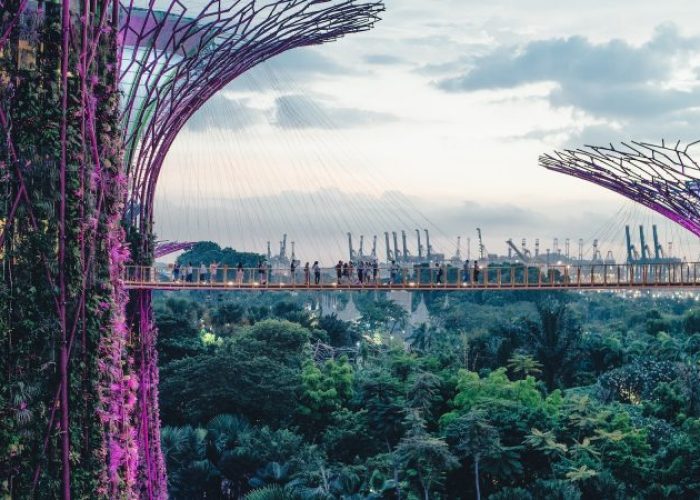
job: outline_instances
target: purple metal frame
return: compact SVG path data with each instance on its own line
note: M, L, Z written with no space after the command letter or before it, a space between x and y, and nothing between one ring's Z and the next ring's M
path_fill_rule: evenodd
M584 149L567 150L541 156L539 161L540 165L550 170L583 179L616 192L655 211L687 229L700 237L700 167L688 152L695 142L682 147L680 141L669 148L663 140L660 145L641 142L623 143L621 147L611 145L603 147L588 146Z
M152 257L147 247L151 236L155 187L166 154L185 122L218 90L255 65L292 48L325 43L351 33L370 29L384 8L379 0L203 0L204 6L192 16L181 0L168 0L165 10L139 9L133 0L61 0L61 99L59 185L61 200L57 218L59 230L56 255L39 255L50 289L57 290L53 301L60 326L60 380L51 405L44 446L47 450L52 429L61 428L62 498L71 498L69 390L69 376L71 351L79 332L85 329L86 310L98 251L107 253L111 302L98 305L110 320L103 326L99 347L99 416L104 432L101 453L105 462L97 494L111 498L167 498L167 486L159 439L157 351L150 291L129 295L121 278L129 257L123 222L137 229L147 259ZM12 141L8 109L0 101L0 123L10 161L0 167L11 171L17 180L16 196L7 202L10 209L0 233L0 246L12 228L20 206L25 208L34 231L40 228L33 211L31 194L24 182L22 155ZM105 75L127 88L121 107L121 144L99 127L98 107L119 91L115 84L105 86ZM0 0L0 51L5 47L29 5L29 0ZM67 191L68 166L74 162L67 140L69 130L81 130L78 178L87 180L78 192ZM79 248L82 288L69 287L64 256L74 249ZM68 80L79 83L80 114L69 112ZM99 53L110 43L121 65L100 68ZM67 220L66 204L75 201L80 207L79 220ZM66 227L75 224L80 228L76 242L68 237ZM125 148L121 168L103 159L120 157L119 147ZM37 465L33 475L34 495L40 482L41 466Z
M154 258L157 259L171 254L177 252L184 250L190 250L195 244L195 242L160 242L156 244L154 251Z
M384 8L381 2L364 2L353 0L242 0L227 2L207 0L199 12L192 13L176 0L160 12L144 11L134 7L133 0L122 8L122 83L128 90L123 109L125 156L129 180L129 190L132 224L137 224L142 235L150 233L156 184L165 158L175 138L188 119L213 95L250 68L274 56L294 48L333 41L344 35L370 29L378 19Z
M140 236L141 247L137 252L144 264L166 251L177 250L187 247L149 249L153 228L153 207L156 185L165 158L174 140L186 122L207 100L233 80L259 63L293 48L329 42L347 34L370 29L384 8L381 2L365 2L354 0L237 0L224 3L218 0L206 0L201 9L191 12L180 1L172 0L159 12L137 8L132 0L121 7L121 84L125 94L122 119L123 142L125 146L124 165L129 185L125 222ZM130 324L140 342L141 357L136 361L142 392L139 398L139 477L144 477L142 492L150 498L166 495L164 466L160 450L157 387L158 382L156 336L151 305L151 290L133 291L130 300Z

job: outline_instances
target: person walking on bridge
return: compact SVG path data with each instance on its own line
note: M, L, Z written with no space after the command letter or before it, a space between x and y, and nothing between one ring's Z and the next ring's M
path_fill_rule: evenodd
M315 285L319 285L320 282L321 272L320 266L318 261L315 261L313 265L314 279L314 281Z
M262 263L262 279L261 283L263 284L267 284L270 279L271 269L267 261L265 259Z
M209 278L212 283L216 282L218 277L217 274L218 268L218 264L216 261L212 261L210 265L210 271Z
M206 279L207 269L204 263L200 263L198 281L202 282L207 280Z
M296 260L292 260L290 264L290 273L291 277L292 285L296 285L296 281L295 274L296 274L297 262Z
M462 276L462 282L465 283L469 281L470 281L470 271L469 260L465 260L463 265Z
M438 263L436 263L437 273L436 284L439 284L437 285L443 284L444 270L443 266Z
M193 267L191 262L189 262L186 269L186 281L188 282L192 282L193 280Z
M475 259L473 267L473 282L476 284L480 283L479 282L480 269L477 261Z
M310 284L310 269L309 262L306 262L304 268L304 275L305 285L308 287Z
M340 283L342 278L343 272L343 262L339 260L335 267L336 271L337 281L339 285Z
M258 282L261 284L265 284L265 271L264 264L262 260L260 260L258 266L258 273L259 277Z
M395 284L397 279L398 271L398 266L394 260L391 261L390 272L390 285Z
M177 282L179 280L180 276L180 264L176 261L173 268L173 281Z
M237 267L236 276L236 280L239 287L243 284L244 275L244 271L242 262L239 261Z

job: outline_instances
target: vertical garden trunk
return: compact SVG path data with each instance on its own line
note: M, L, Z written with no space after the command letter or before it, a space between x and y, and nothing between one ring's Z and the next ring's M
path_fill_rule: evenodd
M68 365L69 361L66 312L67 298L65 259L66 245L66 177L67 171L68 95L69 51L71 14L70 9L70 0L63 0L61 20L61 106L60 141L60 161L59 184L60 209L58 217L59 232L58 241L59 304L60 352L60 394L61 416L60 420L61 440L62 486L62 495L65 500L69 500L71 496L70 479L70 436L69 413L69 390Z
M134 410L139 381L134 371L124 308L128 298L121 283L121 270L128 255L121 226L126 184L119 125L118 25L115 0L43 2L5 1L0 22L0 176L0 263L2 267L0 298L0 496L16 498L135 498L138 461Z
M130 293L128 312L130 330L138 342L135 366L139 379L139 395L136 412L138 429L139 477L140 494L146 498L165 498L167 494L167 481L165 467L160 446L160 423L158 393L158 361L156 345L157 337L152 306L151 290L137 290Z

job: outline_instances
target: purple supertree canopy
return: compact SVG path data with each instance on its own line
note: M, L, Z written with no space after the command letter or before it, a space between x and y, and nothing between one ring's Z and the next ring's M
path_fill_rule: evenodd
M682 146L680 142L670 147L663 140L661 145L640 142L624 143L619 147L611 145L603 147L589 146L583 149L567 150L541 156L539 161L540 165L550 170L562 173L588 181L614 191L659 213L684 227L696 235L700 236L700 168L687 151L697 142Z
M257 64L293 48L324 43L352 33L371 29L384 7L380 1L334 0L250 0L226 2L205 0L201 9L187 9L180 1L170 1L168 7L158 11L137 8L132 1L127 5L122 5L121 26L122 53L121 84L124 94L122 123L124 130L125 158L129 179L128 223L138 224L142 233L149 233L155 187L162 164L173 141L187 120L209 99L227 84Z

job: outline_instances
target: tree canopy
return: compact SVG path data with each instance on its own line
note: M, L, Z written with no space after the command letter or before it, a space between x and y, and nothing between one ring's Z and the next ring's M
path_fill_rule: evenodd
M161 400L171 497L176 498L528 499L551 498L697 498L700 494L700 344L694 302L675 297L631 299L614 295L489 295L476 293L446 300L438 294L425 296L432 324L409 328L406 313L383 297L375 301L371 294L354 298L363 319L353 325L317 312L313 295L243 295L224 303L208 303L206 296L193 294L184 304L163 298L158 309L161 332Z

